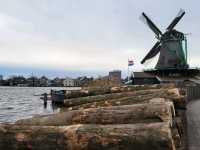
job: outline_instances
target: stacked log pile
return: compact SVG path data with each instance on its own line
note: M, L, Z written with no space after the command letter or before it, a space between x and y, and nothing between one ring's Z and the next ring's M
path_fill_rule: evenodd
M86 91L86 88L82 91L76 92L76 94L68 93L67 98L65 101L65 109L61 112L53 115L39 116L28 119L20 120L11 125L0 125L0 149L11 149L15 150L19 149L56 150L123 150L130 150L134 149L139 150L175 150L184 149L185 128L184 115L185 101L184 96L180 95L178 89L176 89L174 85L156 85L152 86L132 86L112 87L105 91L95 92Z

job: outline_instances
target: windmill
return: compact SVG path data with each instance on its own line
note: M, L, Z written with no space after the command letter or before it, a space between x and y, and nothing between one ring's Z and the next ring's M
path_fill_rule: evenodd
M163 34L161 31L151 20L143 11L141 18L143 22L148 25L151 30L155 33L156 37L158 40L151 50L146 55L141 62L141 64L143 64L148 60L153 58L159 53L160 53L158 61L155 67L155 69L159 70L174 69L185 69L189 68L188 64L187 63L187 44L184 45L184 42L186 42L186 38L184 34L174 29L175 27L185 14L185 10L181 9L178 14L171 23L166 29L166 30Z

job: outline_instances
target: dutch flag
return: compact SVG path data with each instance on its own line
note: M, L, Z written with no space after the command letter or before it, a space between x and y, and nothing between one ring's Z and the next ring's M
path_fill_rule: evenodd
M130 60L129 58L128 62L128 66L133 66L134 65L134 61L132 59Z

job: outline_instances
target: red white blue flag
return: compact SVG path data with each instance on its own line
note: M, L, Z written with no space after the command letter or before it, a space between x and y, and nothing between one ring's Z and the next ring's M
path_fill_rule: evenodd
M132 60L128 60L128 66L133 66L134 65L134 61L131 59Z

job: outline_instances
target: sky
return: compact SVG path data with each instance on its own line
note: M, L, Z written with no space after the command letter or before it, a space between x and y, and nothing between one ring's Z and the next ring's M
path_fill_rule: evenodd
M70 0L0 0L0 74L6 75L17 74L24 74L28 75L32 73L55 76L79 76L79 74L90 75L98 74L103 75L111 70L120 69L126 74L127 70L127 62L128 58L132 58L136 64L131 70L140 70L144 67L149 67L153 66L155 61L149 66L143 66L139 63L148 51L149 51L156 41L154 33L139 19L140 14L144 11L163 32L181 8L185 9L186 14L176 27L176 29L185 33L190 33L188 36L188 51L189 63L191 67L200 67L200 49L200 31L199 33L200 23L199 2L195 0L166 0L168 1L159 0Z

